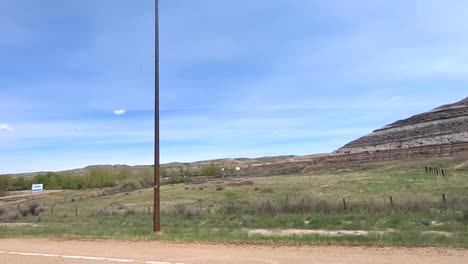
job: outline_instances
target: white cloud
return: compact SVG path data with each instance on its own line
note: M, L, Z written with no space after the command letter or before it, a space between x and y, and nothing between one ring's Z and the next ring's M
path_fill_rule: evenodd
M391 98L390 101L395 101L400 99L402 97L398 96L395 96Z
M14 131L14 128L13 128L7 124L0 124L0 131L6 131L10 132Z
M272 133L276 134L280 134L286 131L283 129L279 129L277 130L276 130Z
M117 115L122 115L126 113L126 110L124 109L116 109L118 110L114 110L114 114Z

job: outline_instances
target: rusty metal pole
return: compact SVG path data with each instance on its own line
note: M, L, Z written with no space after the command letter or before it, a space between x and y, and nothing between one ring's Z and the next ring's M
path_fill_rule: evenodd
M160 223L160 147L159 120L160 116L159 109L159 0L155 0L155 135L154 142L155 140L154 157L154 201L153 232L161 232Z

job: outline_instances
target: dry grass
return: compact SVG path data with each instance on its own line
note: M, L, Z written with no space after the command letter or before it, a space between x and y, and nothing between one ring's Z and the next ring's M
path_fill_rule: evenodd
M254 185L255 183L253 181L249 180L243 180L245 181L236 182L228 183L227 186L234 186L236 187L241 186L245 186Z
M122 215L124 216L133 215L137 213L136 209L130 206L118 202L114 202L102 209L100 209L97 215L101 217L106 217L111 216Z
M228 186L229 181L221 182L219 180L204 182L202 192L200 186L179 184L161 186L161 195L162 221L167 236L189 237L198 240L212 236L211 229L220 229L220 237L237 237L242 228L258 228L279 229L288 228L362 230L380 230L391 228L413 233L404 238L394 238L398 240L409 239L419 246L426 243L425 237L413 235L425 231L444 231L456 233L457 245L466 245L468 230L468 208L462 210L468 203L468 172L454 170L456 163L447 159L411 161L404 163L391 162L383 164L376 164L369 168L315 172L308 174L253 178L255 185L251 187ZM132 237L144 236L148 234L153 216L147 212L153 201L153 188L137 191L101 196L91 194L104 193L105 190L69 191L53 196L44 196L47 205L57 203L54 207L54 215L46 213L41 215L41 225L37 233L61 236L65 234L80 236L98 236L105 237L117 235ZM449 176L444 178L426 174L423 167L429 164L434 167L448 168ZM69 202L72 197L85 196L74 203ZM37 217L30 216L24 219L29 222L36 221ZM6 230L4 234L8 235L21 234ZM75 206L79 206L79 215L75 217ZM446 194L446 203L442 203L442 193ZM346 199L347 207L345 211L342 198ZM388 199L393 196L393 207ZM455 245L451 239L446 244ZM70 229L69 225L74 225L75 229ZM4 220L12 223L17 220ZM190 191L195 186L197 191ZM63 203L66 196L68 203ZM118 203L108 208L114 202ZM432 245L431 239L427 244Z

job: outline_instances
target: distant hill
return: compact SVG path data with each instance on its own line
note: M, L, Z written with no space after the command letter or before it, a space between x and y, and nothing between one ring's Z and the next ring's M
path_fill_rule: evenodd
M236 158L220 159L190 162L174 162L165 164L161 164L161 171L174 172L185 171L189 171L193 173L199 173L203 168L212 164L217 165L223 168L227 171L235 170L237 167L242 168L238 175L244 175L248 171L252 172L257 168L263 166L277 164L284 164L293 163L299 161L309 160L315 157L322 157L329 154L312 154L314 155L300 156L289 155L281 156L271 156L256 158ZM135 166L121 165L91 165L83 168L61 171L57 171L57 173L65 173L77 176L83 175L93 169L102 169L110 171L125 168L131 171L136 171L145 169L147 170L154 167L151 165L139 165ZM34 177L34 176L47 173L48 172L32 172L28 173L25 173L10 175L16 177ZM263 172L255 172L255 176L257 173L264 174ZM288 174L288 171L282 172ZM267 172L268 176L271 173Z

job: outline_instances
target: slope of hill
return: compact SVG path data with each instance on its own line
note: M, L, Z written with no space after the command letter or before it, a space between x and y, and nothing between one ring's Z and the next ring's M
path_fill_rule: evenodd
M375 131L370 134L353 141L334 152L340 154L383 151L418 148L423 147L431 147L438 146L442 148L442 152L451 152L453 148L460 144L464 145L468 143L468 98L456 103L446 105L436 108L431 111L416 115L404 120L400 120Z

